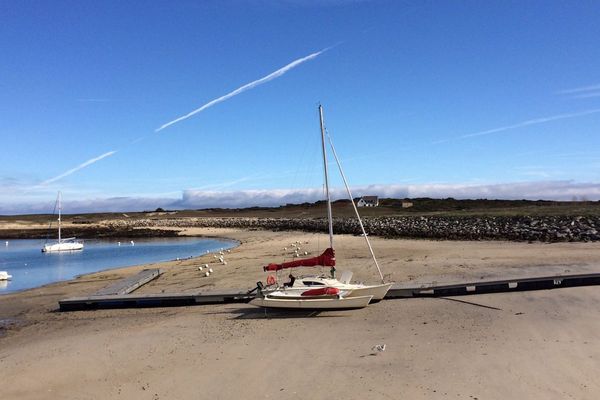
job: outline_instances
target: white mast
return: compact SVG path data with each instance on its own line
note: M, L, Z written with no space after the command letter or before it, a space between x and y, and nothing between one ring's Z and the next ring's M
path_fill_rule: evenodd
M58 195L58 243L62 242L61 241L61 193L59 190Z
M325 184L327 203L328 220L329 230L330 248L334 249L333 248L333 229L332 212L330 196L329 190L328 173L327 158L326 154L325 137L325 130L324 125L323 110L321 105L319 105L320 126L321 132L322 149L324 168Z

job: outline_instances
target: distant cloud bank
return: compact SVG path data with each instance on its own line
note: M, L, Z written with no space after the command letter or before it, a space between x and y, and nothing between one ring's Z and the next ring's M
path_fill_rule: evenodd
M322 189L273 189L226 191L184 190L180 198L125 197L99 198L63 202L63 209L69 213L108 212L121 212L153 210L159 207L166 209L236 208L259 206L271 207L294 203L313 202L324 198ZM385 198L415 198L419 197L469 199L483 199L574 200L600 200L600 183L580 183L572 181L538 181L534 182L504 183L500 184L449 184L379 185L357 186L352 188L353 196L376 195ZM21 201L0 203L0 215L40 213L51 213L54 205L53 200L46 203ZM333 188L332 199L345 199L346 195L344 188Z
M600 200L600 183L578 183L571 181L542 181L540 182L529 182L494 184L428 184L406 185L373 185L352 187L353 196L376 195L383 198L416 198L420 197L470 199L493 199L564 200L582 199L593 200ZM251 190L220 192L185 190L181 200L176 205L183 208L206 208L221 207L234 208L254 206L276 206L293 203L313 202L324 198L322 189L306 189L296 190L277 189L273 190ZM347 199L345 188L334 188L331 193L332 199Z

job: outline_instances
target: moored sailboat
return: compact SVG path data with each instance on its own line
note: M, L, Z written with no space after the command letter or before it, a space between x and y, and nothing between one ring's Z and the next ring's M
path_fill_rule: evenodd
M57 196L58 218L58 241L54 243L46 243L43 247L41 251L44 252L53 252L70 251L74 251L83 250L84 245L74 237L70 238L62 238L61 235L61 192L59 191Z
M371 255L381 278L381 284L370 285L350 282L352 275L351 271L345 271L339 280L335 278L334 272L336 263L333 245L333 224L328 172L323 111L322 106L319 104L319 111L321 138L327 206L330 246L319 256L276 264L272 263L264 267L264 271L279 271L287 268L320 266L332 268L331 277L320 275L294 278L287 284L265 288L259 288L259 296L249 303L264 307L299 308L304 308L306 293L321 288L325 293L330 289L337 290L338 300L356 298L364 302L368 298L365 306L372 301L378 301L383 299L393 283L386 282L377 261L354 201L331 139L328 140L343 179L348 195L352 204Z

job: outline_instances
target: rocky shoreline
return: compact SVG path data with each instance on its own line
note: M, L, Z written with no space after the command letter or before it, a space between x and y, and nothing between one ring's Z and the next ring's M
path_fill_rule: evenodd
M500 217L496 216L476 217L414 216L416 217L372 217L362 219L368 235L390 238L434 239L439 240L498 240L552 242L585 242L600 241L600 217L592 216L520 216ZM328 228L326 218L194 217L196 218L157 218L105 220L98 222L63 228L63 236L76 236L83 239L160 237L176 237L183 228L237 228L253 230L326 232ZM0 229L0 237L8 239L31 239L46 238L48 233L47 229L29 229L24 227L19 229ZM361 231L357 220L353 218L334 218L334 230L338 233L360 235Z
M62 228L62 237L76 237L80 239L128 238L174 237L178 236L178 230L167 230L152 228L142 228L140 229L125 225L120 227L102 225L100 226L95 226L71 228ZM4 239L43 239L50 238L54 239L56 235L56 231L52 231L49 236L48 229L39 229L21 228L19 229L0 229L0 237Z
M444 240L496 240L558 242L579 242L600 241L600 217L586 216L520 217L452 217L429 216L425 217L387 217L365 218L363 222L369 235L391 238L420 238ZM213 218L191 218L116 220L101 221L101 225L116 232L134 232L138 230L158 227L167 228L187 228L198 227L260 229L265 229L274 231L293 230L312 232L327 232L327 220L323 218ZM334 230L339 233L358 235L362 232L356 219L342 218L334 218Z

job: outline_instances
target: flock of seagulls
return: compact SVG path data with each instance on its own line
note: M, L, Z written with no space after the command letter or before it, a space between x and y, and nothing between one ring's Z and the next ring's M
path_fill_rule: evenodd
M292 254L293 258L297 258L299 257L308 255L310 253L307 251L301 251L302 249L300 245L302 244L299 240L295 242L291 243L290 246L292 250ZM288 247L284 247L283 250L288 253ZM304 244L309 244L308 240Z
M215 259L222 265L227 265L227 262L224 257L225 253L223 248L222 247L218 253L218 255L214 253L213 258ZM213 269L209 267L209 264L204 264L200 266L199 265L198 270L203 273L205 277L209 277L214 272ZM229 248L225 251L230 254L230 252ZM209 251L210 250L206 250L207 255Z

